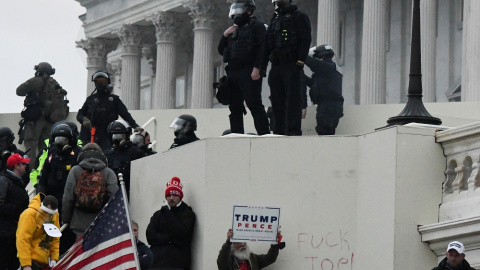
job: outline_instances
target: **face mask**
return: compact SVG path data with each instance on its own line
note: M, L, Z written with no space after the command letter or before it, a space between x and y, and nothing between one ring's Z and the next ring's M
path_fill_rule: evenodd
M99 93L105 93L106 91L105 92L107 84L99 82L99 83L96 84L96 87Z
M234 24L238 26L238 27L242 27L243 26L249 22L249 19L248 14L244 13L245 14L235 16L234 19Z

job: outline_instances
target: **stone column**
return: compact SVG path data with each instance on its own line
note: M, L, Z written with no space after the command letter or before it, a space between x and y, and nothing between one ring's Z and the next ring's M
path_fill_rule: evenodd
M338 52L339 30L339 0L318 0L318 12L317 16L318 20L317 27L317 36L316 45L328 44L333 47L334 52Z
M107 64L107 68L108 68L111 79L111 83L113 86L113 93L116 94L121 93L121 73L122 63L121 59L117 59Z
M436 102L436 46L437 24L437 0L420 0L421 40L421 57L422 77L423 99L424 102Z
M364 0L364 7L363 19L362 50L361 76L360 97L360 104L384 104L386 101L386 25L385 16L387 4L386 0Z
M190 15L193 19L194 27L194 44L193 63L192 86L192 99L191 108L213 108L213 92L212 88L213 82L213 30L212 28L214 7L212 0L190 0L188 4L191 11Z
M480 77L477 72L480 70L480 34L477 27L480 25L480 19L478 15L480 12L480 1L476 0L465 0L464 3L463 37L462 44L462 78L461 101L470 102L476 102L480 101L480 94L478 88L480 84Z
M107 54L117 48L118 42L117 40L101 38L88 38L90 39L77 41L77 48L82 48L87 54L87 97L95 90L95 86L91 79L93 74L98 70L107 70Z
M176 67L176 37L180 22L172 12L160 12L153 15L149 20L152 22L156 29L157 49L156 55L157 55L156 77L155 88L152 89L152 109L175 109L175 89Z
M125 25L113 32L119 36L123 50L121 54L122 63L121 84L121 90L119 95L128 109L138 110L140 107L140 66L143 31L141 27L133 25Z

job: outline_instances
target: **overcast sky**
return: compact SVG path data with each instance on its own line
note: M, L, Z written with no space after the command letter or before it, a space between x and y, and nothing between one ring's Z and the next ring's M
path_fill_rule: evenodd
M70 102L70 111L78 111L85 101L87 80L86 55L82 49L76 48L76 41L84 38L82 23L78 17L87 11L76 0L11 0L3 2L0 12L0 90L2 94L0 98L0 113L20 112L23 108L24 97L16 96L16 88L34 75L34 66L40 62L49 62L56 71L53 76L64 89L68 91L68 98Z

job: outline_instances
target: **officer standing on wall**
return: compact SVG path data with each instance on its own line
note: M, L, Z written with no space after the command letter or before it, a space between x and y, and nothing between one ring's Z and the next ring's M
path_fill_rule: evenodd
M110 84L110 75L105 71L99 70L93 74L92 79L96 87L92 94L88 97L82 107L78 112L76 120L82 124L80 134L80 139L84 145L92 141L92 133L94 133L94 137L93 141L101 147L104 152L111 147L111 142L107 132L107 128L110 123L118 119L119 116L126 121L133 127L139 127L128 111L128 110L118 96L111 93L113 89Z
M296 5L292 5L290 0L271 0L276 7L275 12L267 31L265 50L262 69L266 68L269 59L272 64L272 67L269 73L268 81L270 88L273 114L275 121L274 134L287 135L302 135L301 127L302 109L300 90L300 80L305 60L309 50L311 41L311 27L309 18L305 13L298 10Z
M310 97L313 103L317 105L316 120L317 122L316 131L318 135L334 135L340 118L343 116L343 105L344 99L342 95L342 80L343 76L340 69L332 59L335 54L331 47L325 44L310 49L314 57L307 56L305 63L313 72L311 79L305 75L306 85L310 87Z
M262 77L260 73L260 69L262 58L262 51L264 48L264 41L266 30L264 23L257 20L253 13L256 8L254 0L237 0L230 7L229 17L233 20L233 24L226 29L221 38L218 47L219 54L223 56L224 62L228 63L228 68L227 73L229 81L230 101L229 107L230 111L230 128L232 133L244 133L243 115L245 111L244 105L244 101L251 112L256 130L258 135L270 134L268 120L262 100L261 94L262 86Z

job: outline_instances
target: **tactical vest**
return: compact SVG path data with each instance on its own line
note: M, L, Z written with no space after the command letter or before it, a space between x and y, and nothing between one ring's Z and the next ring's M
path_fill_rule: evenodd
M251 18L248 24L244 26L237 29L229 36L227 45L228 47L228 59L226 59L230 66L238 66L247 64L255 61L254 56L252 53L254 45L255 40L252 40L252 28L255 23L255 19Z
M271 50L273 55L270 57L280 61L289 61L296 60L297 54L297 37L295 21L296 16L299 11L295 11L291 13L279 14L273 18L270 25L271 29L269 27L267 40L268 44L268 48Z

